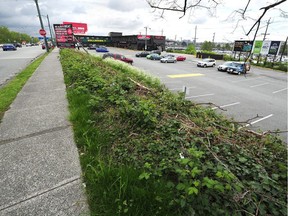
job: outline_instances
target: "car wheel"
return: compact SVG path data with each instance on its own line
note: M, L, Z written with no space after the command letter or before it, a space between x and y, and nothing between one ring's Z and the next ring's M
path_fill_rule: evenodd
M217 65L213 64L212 67L215 67Z
M205 63L203 67L206 68L207 66Z
M167 59L165 62L166 63L168 63Z
M240 75L241 73L239 70L237 74Z

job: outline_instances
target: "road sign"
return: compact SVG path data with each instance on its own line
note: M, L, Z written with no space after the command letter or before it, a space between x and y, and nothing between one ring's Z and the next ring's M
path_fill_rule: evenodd
M44 29L40 29L39 32L40 35L45 36L46 35L46 31Z

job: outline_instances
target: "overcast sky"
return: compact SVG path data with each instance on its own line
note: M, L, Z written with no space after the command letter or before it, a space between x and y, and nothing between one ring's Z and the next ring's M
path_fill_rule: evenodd
M239 15L235 15L234 11L240 9L244 9L248 0L237 1L235 0L221 0L222 4L218 5L216 10L209 10L202 8L197 8L187 12L183 18L179 19L183 14L175 12L166 11L163 19L158 16L162 12L152 9L145 0L38 0L40 9L43 16L49 15L51 25L62 23L63 21L87 23L89 35L101 35L106 36L111 32L121 32L125 35L130 35L145 34L145 26L149 35L163 35L170 39L185 40L193 40L195 36L195 28L197 25L196 37L198 42L208 41L212 41L214 36L214 42L227 42L242 39L253 39L254 31L248 36L245 35L253 25L255 21L263 12L260 8L277 1L275 0L252 0L251 4L247 12L250 18L238 22ZM5 26L14 31L26 33L35 37L39 36L40 23L37 14L36 4L34 0L0 0L0 26ZM262 21L257 39L263 39L262 33L264 33L269 19L271 23L268 28L268 32L267 39L285 41L287 36L288 22L281 14L278 8L267 12ZM49 37L49 32L47 20L44 16L43 20L47 33ZM280 5L282 9L288 9L288 3L286 2ZM203 0L203 2L210 2L207 0Z

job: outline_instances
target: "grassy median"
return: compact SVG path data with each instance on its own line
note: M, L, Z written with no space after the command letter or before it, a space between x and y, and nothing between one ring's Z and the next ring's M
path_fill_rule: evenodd
M223 215L286 215L287 211L286 199L287 185L287 154L285 144L278 138L268 134L264 136L253 134L240 127L240 125L218 114L211 109L202 107L184 99L182 94L173 94L157 80L146 75L127 64L109 59L104 61L81 52L67 49L63 49L60 53L60 57L66 84L70 111L77 145L79 150L82 170L90 207L91 215L112 216L118 215L147 216Z
M47 55L47 53L45 53L45 54L35 60L30 64L22 71L20 73L10 80L4 86L0 88L0 120L1 120L6 110L7 111L8 110L10 105L14 100L19 92L20 92L22 88L41 63Z

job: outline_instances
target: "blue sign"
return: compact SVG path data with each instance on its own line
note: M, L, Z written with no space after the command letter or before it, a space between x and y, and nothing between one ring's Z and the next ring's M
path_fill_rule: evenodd
M44 40L44 37L42 36L38 36L39 41L40 40ZM46 36L46 39L50 39L50 37Z

